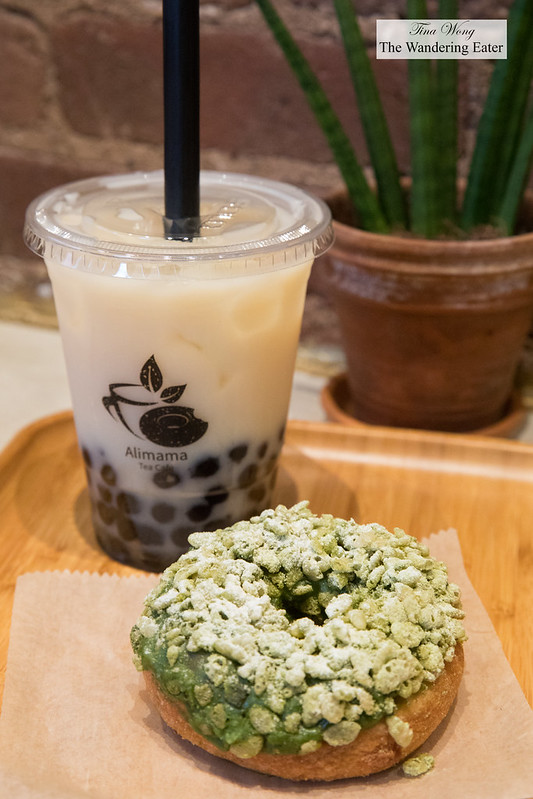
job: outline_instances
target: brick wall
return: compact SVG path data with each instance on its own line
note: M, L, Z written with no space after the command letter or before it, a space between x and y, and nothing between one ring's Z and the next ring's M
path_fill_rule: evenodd
M42 264L27 254L21 236L24 209L34 196L54 185L80 176L117 171L160 168L162 161L161 3L157 0L0 0L0 279L11 288L29 278L45 279ZM203 167L251 171L285 179L326 194L341 185L336 169L332 164L328 150L301 93L252 0L215 0L201 2L202 40L201 146ZM331 0L277 0L277 6L317 69L363 160L366 156L350 90ZM409 168L406 113L405 62L380 61L375 64L402 169ZM462 76L461 106L463 162L469 151L471 134L485 90L489 64L470 61ZM363 29L371 49L376 15L394 17L405 6L402 0L358 0ZM461 15L473 18L504 16L512 0L462 0Z

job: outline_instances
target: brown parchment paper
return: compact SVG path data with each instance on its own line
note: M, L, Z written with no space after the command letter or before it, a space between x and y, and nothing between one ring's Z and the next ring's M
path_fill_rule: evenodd
M91 797L95 799L160 799L172 796L193 799L275 799L302 794L317 799L344 797L431 799L531 799L533 795L533 714L508 664L486 612L466 576L455 531L445 531L429 538L432 555L447 562L451 579L461 585L467 618L466 670L458 697L450 715L420 750L432 752L437 760L434 770L416 779L405 777L399 767L374 777L327 783L294 783L258 774L213 757L183 741L165 727L147 701L142 679L132 665L128 631L140 613L145 595L158 579L154 576L120 578L116 576L58 572L26 574L17 581L4 698L0 724L0 797L11 799L69 799Z

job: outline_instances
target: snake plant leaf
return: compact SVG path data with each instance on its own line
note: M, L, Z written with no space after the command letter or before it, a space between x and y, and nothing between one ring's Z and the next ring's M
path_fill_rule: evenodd
M529 112L509 176L505 192L498 209L495 214L495 225L507 235L511 235L514 229L524 186L531 167L533 152L533 106Z
M351 200L358 213L360 223L363 228L375 232L388 232L389 228L376 195L370 187L345 131L320 82L298 45L290 33L270 0L255 0L266 22L282 50L299 83L316 118L324 133L347 188Z
M434 238L438 235L440 228L438 208L438 198L439 188L436 162L434 85L432 70L432 63L430 59L410 59L408 64L410 134L412 183L411 190L411 228L413 232L426 238ZM407 0L407 9L409 20L428 19L426 0Z
M435 78L435 121L438 155L437 165L439 189L438 197L440 224L442 231L453 230L457 220L457 167L458 145L458 61L454 59L437 59ZM458 0L439 0L438 13L439 19L458 19Z
M345 52L357 101L366 141L376 180L380 202L391 228L406 228L408 224L406 203L400 180L400 174L387 123L371 64L357 18L352 0L333 0L344 45Z
M408 222L413 233L429 238L451 232L459 224L466 233L478 225L497 224L497 231L511 234L533 161L533 110L526 116L533 75L533 0L513 0L508 19L508 58L496 61L477 135L461 212L457 213L456 186L458 146L457 96L458 92L458 62L452 59L410 59L408 64L410 137L412 186ZM362 227L377 232L390 232L402 217L398 168L370 62L360 30L352 0L333 0L340 27L378 189L377 197L370 188L350 141L321 84L270 0L255 0L295 74L326 137ZM457 19L459 12L459 0L438 0L438 19ZM426 0L406 0L409 19L428 19Z
M521 60L521 67L515 78L515 86L506 109L506 119L505 132L502 139L499 153L498 166L491 196L493 200L492 210L497 207L499 199L505 190L514 158L522 133L533 72L533 27L531 28L529 41L526 47Z
M533 2L529 0L516 0L510 10L508 22L508 46L507 59L498 60L495 65L483 113L480 121L469 173L462 214L462 225L467 231L478 225L493 223L499 195L504 191L523 120L533 73Z

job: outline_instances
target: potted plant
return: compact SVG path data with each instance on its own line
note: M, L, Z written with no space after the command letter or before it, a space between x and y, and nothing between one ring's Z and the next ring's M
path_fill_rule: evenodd
M533 316L533 233L521 231L521 214L533 147L533 109L527 107L533 72L533 3L529 0L515 0L508 16L508 58L495 63L465 186L457 181L457 60L409 60L408 65L411 171L407 179L400 175L380 98L352 0L334 0L374 175L373 185L367 180L349 140L318 79L270 0L255 0L291 65L325 134L345 184L347 196L333 206L336 241L325 262L324 275L338 317L347 361L350 413L362 422L452 431L475 431L496 425L509 411L515 376ZM439 0L437 19L458 19L458 0ZM408 19L428 19L426 0L407 0Z

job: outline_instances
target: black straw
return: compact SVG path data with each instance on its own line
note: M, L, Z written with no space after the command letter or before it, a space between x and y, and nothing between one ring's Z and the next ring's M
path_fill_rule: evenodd
M165 186L165 235L167 239L189 240L199 233L199 184L200 162L199 129L199 0L163 0L163 56L164 78L164 164Z

